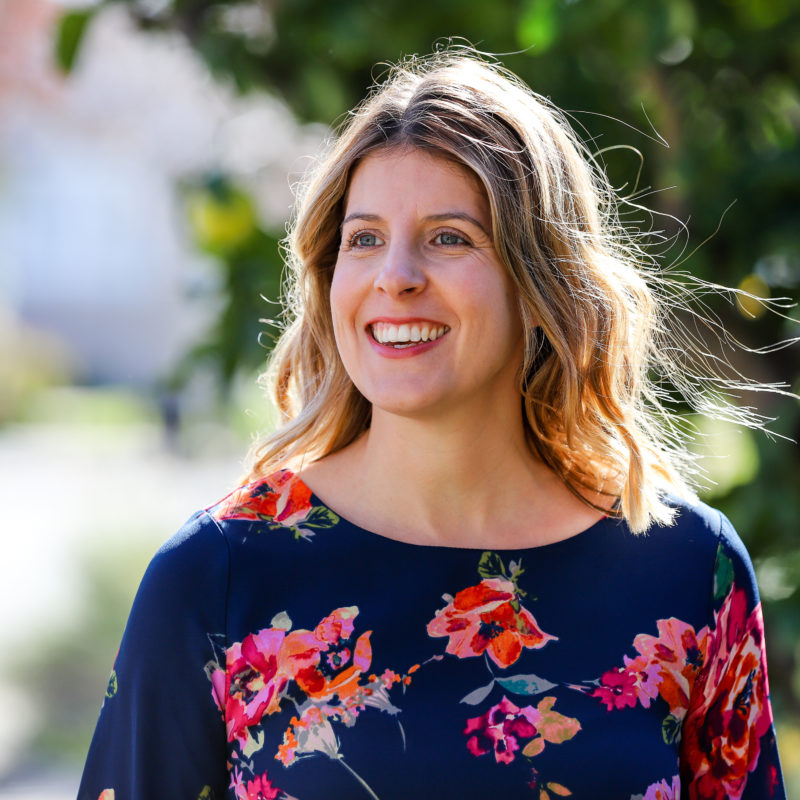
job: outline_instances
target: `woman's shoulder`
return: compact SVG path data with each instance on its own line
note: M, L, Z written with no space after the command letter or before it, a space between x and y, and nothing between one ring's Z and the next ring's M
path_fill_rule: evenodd
M278 520L286 515L289 508L294 505L303 506L309 502L311 494L309 489L288 469L280 469L268 475L245 481L229 492L220 500L206 507L205 511L217 522L240 520Z
M332 527L340 522L338 516L313 496L309 487L291 470L283 468L264 476L245 482L230 492L221 500L206 508L205 512L220 528L226 535L234 536L240 522L248 527L258 523L273 529L282 528L291 530L296 538L312 538L315 530Z
M679 548L680 557L698 558L710 568L714 594L719 592L721 586L729 586L732 581L741 588L746 588L753 602L758 602L758 593L753 565L745 544L729 519L722 511L701 501L674 497L669 497L668 502L675 512L674 525L667 527L656 526L665 539L677 540L686 547L685 553Z
M622 522L618 531L625 534L621 539L617 533L614 539L614 546L629 554L632 559L643 559L664 571L671 570L681 573L687 570L699 570L705 574L713 576L718 561L728 559L746 572L751 572L752 566L746 548L732 524L720 510L697 499L671 495L663 499L673 512L672 523L654 523L642 534L632 534Z
M723 547L745 553L745 549L741 539L731 522L722 511L696 498L687 498L675 496L670 496L665 499L675 513L673 525L666 527L666 531L674 530L677 534L691 542L715 548Z

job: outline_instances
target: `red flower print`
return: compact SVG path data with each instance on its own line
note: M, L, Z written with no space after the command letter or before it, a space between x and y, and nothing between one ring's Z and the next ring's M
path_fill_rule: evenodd
M234 795L237 800L277 800L281 793L281 790L275 787L267 777L267 773L257 776L253 780L245 782L242 777L241 772L238 768L235 768L232 777L230 787L234 789Z
M312 508L310 489L291 472L283 470L258 481L239 488L226 497L213 511L213 516L218 520L241 519L265 519L272 520L288 527L294 526L301 522Z
M280 695L287 683L287 677L279 671L279 653L285 637L285 631L271 627L249 635L240 643L234 643L226 652L226 669L223 677L221 669L211 674L213 693L218 705L224 712L229 742L236 739L244 746L247 741L249 727L259 724L263 715L273 713L279 709Z
M636 677L625 669L617 668L604 673L600 680L600 685L591 694L601 700L609 711L626 707L633 707L637 704Z
M461 658L476 656L486 652L498 666L505 668L516 662L524 647L533 649L542 647L549 641L558 638L542 632L532 614L520 605L514 583L503 578L489 578L456 594L455 598L430 621L427 627L428 634L434 637L445 636L450 637L445 651Z
M715 625L709 636L706 666L696 681L683 731L681 750L681 766L683 776L689 786L689 797L712 800L739 799L744 791L748 773L755 768L760 752L760 739L770 728L772 722L763 646L763 622L759 603L748 616L746 593L733 586L715 617Z
M353 620L359 612L356 606L337 609L321 621L314 631L297 630L287 635L280 652L280 670L296 682L300 689L309 697L317 699L328 699L336 695L343 699L356 691L361 674L370 668L372 653L369 639L371 630L361 634L352 648L345 643L349 641L354 629Z
M499 703L488 710L484 715L468 720L464 733L469 736L466 746L473 755L480 756L493 751L497 763L511 763L514 759L514 753L520 750L519 739L529 739L537 735L537 729L532 721L535 710L530 706L519 708L504 696Z
M245 796L246 800L276 800L280 794L280 790L273 786L265 773L260 776L256 776L255 780L247 782Z

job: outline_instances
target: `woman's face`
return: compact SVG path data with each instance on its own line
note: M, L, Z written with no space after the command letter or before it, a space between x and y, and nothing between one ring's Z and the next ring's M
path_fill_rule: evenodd
M497 412L498 403L520 403L516 380L522 357L522 328L510 280L493 247L489 205L477 178L464 167L439 156L415 149L386 149L366 156L353 171L346 199L341 239L330 294L334 330L340 356L357 389L379 410L413 416L437 414L471 406L477 413Z

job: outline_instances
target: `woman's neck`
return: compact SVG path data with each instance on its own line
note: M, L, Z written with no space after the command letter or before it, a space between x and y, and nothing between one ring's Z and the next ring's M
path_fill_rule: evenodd
M489 414L478 424L468 418L428 421L375 411L370 429L352 445L302 470L301 477L328 505L351 522L380 534L412 543L494 548L532 546L566 538L591 525L600 515L579 501L527 447L520 409L514 415Z

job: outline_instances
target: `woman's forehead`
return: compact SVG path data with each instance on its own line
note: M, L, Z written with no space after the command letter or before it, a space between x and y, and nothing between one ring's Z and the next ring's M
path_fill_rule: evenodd
M383 207L387 210L412 201L429 212L441 205L468 211L488 225L490 221L490 211L485 189L477 175L468 167L443 152L411 147L393 147L389 146L371 152L359 160L352 170L344 200L345 217L361 211L366 214L381 213L376 207Z

